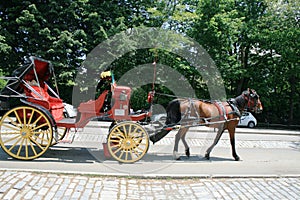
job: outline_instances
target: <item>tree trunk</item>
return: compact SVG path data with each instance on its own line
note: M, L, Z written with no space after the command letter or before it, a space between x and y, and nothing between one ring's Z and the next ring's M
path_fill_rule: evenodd
M248 67L249 51L249 45L245 46L247 47L242 48L241 53L241 67L242 69L246 69L246 71ZM241 92L246 88L244 88L247 83L247 81L245 77L246 76L242 76L238 83L237 90L237 95L241 94Z
M293 123L294 117L293 118L294 114L294 99L295 91L296 87L295 89L296 80L295 75L291 75L290 79L289 79L291 90L289 98L289 120L288 122L290 126Z

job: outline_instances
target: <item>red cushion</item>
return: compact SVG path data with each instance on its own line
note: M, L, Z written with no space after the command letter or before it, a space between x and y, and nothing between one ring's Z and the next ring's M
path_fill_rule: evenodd
M28 98L28 101L42 106L51 112L56 122L62 119L63 117L63 111L64 107L63 102L61 99L50 96L47 91L48 89L47 85L45 84L44 83L44 88L37 86L31 86L36 92L36 93L30 90L26 90L26 95L30 97L35 97L33 98Z

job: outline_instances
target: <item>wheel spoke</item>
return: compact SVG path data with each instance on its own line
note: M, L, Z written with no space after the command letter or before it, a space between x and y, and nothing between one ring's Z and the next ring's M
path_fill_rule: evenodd
M33 109L30 115L30 117L28 121L28 125L31 124L32 119L34 114L34 110Z
M15 126L11 126L11 124L2 123L4 124L1 124L5 127L16 130L16 131L20 131L20 128Z
M132 124L129 124L129 128L128 133L131 133Z
M133 130L132 134L139 133L137 131L138 127L135 127L134 132Z
M44 149L39 143L34 140L32 140L32 142L38 146L41 150L45 150ZM29 139L31 140L31 138Z
M26 114L26 110L27 109L23 108L23 119L24 123L22 124L26 125L27 124L26 121L26 116L27 118Z
M126 128L126 124L125 124L122 126L123 128L125 138L129 137L128 136L128 133Z
M17 127L19 127L19 126L11 117L7 116L7 118L10 122L12 124ZM3 122L3 124L4 124L4 123ZM6 124L6 123L5 122L5 124Z
M20 143L18 142L23 138L21 137L10 147L11 148L7 150L10 151L18 144L16 143Z
M28 139L26 139L25 142L25 157L28 158L29 157L28 150Z
M20 134L16 136L7 140L3 141L4 144L8 142L12 141L18 138L19 136L21 139L22 136Z
M32 131L36 130L40 128L48 125L47 121L46 123L40 125L32 129Z
M112 153L117 154L121 149L122 151L122 146L119 147L121 148L119 148Z
M19 147L17 154L17 156L19 156L22 148L23 146L24 141L25 139L23 137Z
M113 133L117 134L118 133L123 136L124 136L125 139L126 137L126 136L123 130L122 132L119 127L116 127L115 131L117 131Z
M33 145L34 143L30 140L29 139L29 143L33 152L36 157L37 155L37 153Z
M115 142L119 143L121 141L119 140L111 139L110 142Z
M138 146L134 149L138 149L142 152L145 150Z
M117 138L121 140L125 139L126 138L119 136L121 135L113 135L112 138Z
M121 159L124 153L124 151L121 151L121 153L119 157Z
M128 156L129 152L127 150L125 153L125 160L128 160Z
M42 115L41 115L31 124L33 125L37 124L37 123L42 117Z
M120 146L120 144L114 144L116 145L112 145L111 148L121 147Z
M16 110L15 109L14 113L20 125L21 123L22 125L22 122Z
M138 153L135 149L133 150L132 150L136 156L137 157L141 156L140 155L139 151Z

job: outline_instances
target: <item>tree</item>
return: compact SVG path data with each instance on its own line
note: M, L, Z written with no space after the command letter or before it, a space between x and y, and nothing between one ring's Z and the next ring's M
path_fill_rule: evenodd
M292 0L290 1L284 1L278 2L268 1L268 8L265 15L261 19L257 27L255 36L259 42L259 53L269 60L269 62L260 62L266 70L265 76L268 81L268 87L269 91L266 91L271 99L276 99L276 101L270 102L270 107L269 109L274 111L274 115L281 119L281 122L286 120L290 124L299 122L300 115L294 111L300 109L299 100L300 95L299 92L300 86L299 82L300 76L299 58L300 54L300 46L299 11L300 1Z

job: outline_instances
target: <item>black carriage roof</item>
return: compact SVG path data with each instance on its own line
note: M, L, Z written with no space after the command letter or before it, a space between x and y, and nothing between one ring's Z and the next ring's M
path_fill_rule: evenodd
M23 65L12 72L11 77L7 77L8 81L6 85L2 90L0 94L6 96L13 95L17 93L21 93L23 92L21 86L20 88L20 83L24 80L31 81L35 79L36 75L40 82L41 81L46 81L53 73L53 68L52 64L48 61L43 59L31 56L30 59L31 63ZM8 99L2 97L1 100L6 100Z

